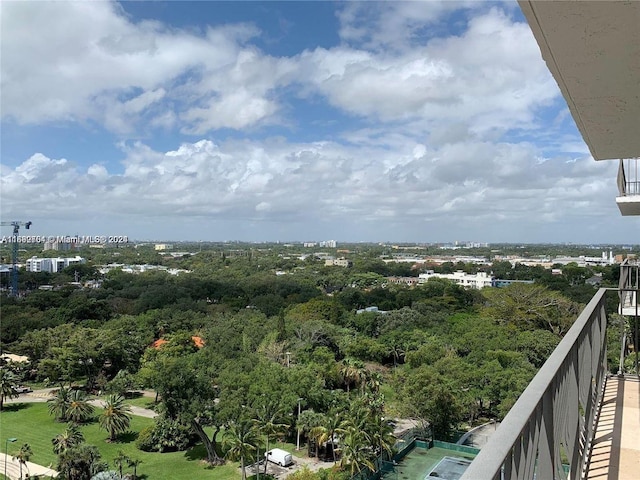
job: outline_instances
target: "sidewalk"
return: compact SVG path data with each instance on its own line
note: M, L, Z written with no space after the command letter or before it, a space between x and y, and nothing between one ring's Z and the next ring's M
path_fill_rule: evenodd
M58 477L58 472L52 469L51 466L47 467L30 462L26 462L26 465L22 465L22 478L25 478L29 475L38 475L43 477L41 478ZM6 455L6 471L7 477L13 480L20 480L20 466L18 461L13 459L11 455ZM0 452L0 473L4 474L5 470L5 454Z
M130 413L134 415L139 416L150 418L154 418L158 415L155 411L136 406L130 405ZM94 399L87 402L92 405L100 408L104 408L106 401L98 399Z

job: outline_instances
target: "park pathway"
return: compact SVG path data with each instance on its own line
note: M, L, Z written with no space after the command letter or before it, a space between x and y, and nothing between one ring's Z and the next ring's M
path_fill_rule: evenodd
M12 480L20 480L20 465L18 461L13 459L11 455L6 455L3 451L0 455L0 472L4 474L6 472L7 477ZM22 466L22 478L25 478L29 475L33 476L38 475L44 478L53 477L58 477L58 472L52 469L51 466L46 467L30 462L26 462L27 464Z
M54 396L51 393L52 389L42 389L41 390L37 390L28 393L20 394L19 397L5 400L5 404L18 403L32 403L45 402ZM158 415L155 411L148 409L131 405L131 414L148 418L154 418ZM89 400L90 404L103 409L105 402L100 399Z

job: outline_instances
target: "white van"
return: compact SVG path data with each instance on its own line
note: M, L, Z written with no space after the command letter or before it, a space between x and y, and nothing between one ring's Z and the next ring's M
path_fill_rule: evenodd
M266 452L265 455L266 460L284 467L293 464L293 459L292 455L288 452L281 449L276 448Z

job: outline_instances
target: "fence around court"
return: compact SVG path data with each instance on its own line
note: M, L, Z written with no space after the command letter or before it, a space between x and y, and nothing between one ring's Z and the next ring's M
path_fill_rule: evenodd
M422 441L427 445L434 442L429 430L417 427L407 430L407 431L396 437L396 441L394 445L394 451L396 452L391 459L385 460L384 457L377 457L374 463L375 471L371 472L369 469L364 469L350 478L353 480L380 480L384 474L394 471L395 465L414 448L417 442Z

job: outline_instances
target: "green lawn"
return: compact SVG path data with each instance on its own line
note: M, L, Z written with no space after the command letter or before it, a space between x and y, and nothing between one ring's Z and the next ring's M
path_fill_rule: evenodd
M109 462L111 468L115 470L113 459L121 449L129 457L143 460L138 469L138 475L151 480L190 480L195 479L238 480L240 475L237 469L238 464L229 462L223 466L208 469L201 461L206 455L202 446L198 445L185 452L159 453L151 453L138 450L135 445L135 437L141 429L153 423L152 419L133 416L130 429L134 433L123 435L119 442L106 443L107 433L99 429L97 421L81 428L87 443L97 446L104 460ZM15 445L30 444L34 454L30 461L46 466L51 465L55 468L57 459L52 450L51 438L65 430L66 425L54 421L48 412L46 403L23 403L6 405L5 410L0 413L0 423L2 427L2 439L13 437L19 438ZM14 450L10 444L9 455Z
M132 398L125 398L125 403L135 406L139 407L153 410L157 404L155 403L153 398L143 396Z

